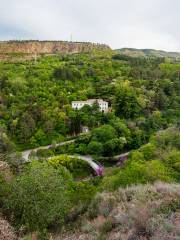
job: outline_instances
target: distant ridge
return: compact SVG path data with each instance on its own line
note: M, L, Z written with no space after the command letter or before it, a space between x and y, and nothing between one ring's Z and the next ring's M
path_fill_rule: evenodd
M180 59L180 53L178 52L169 52L161 50L149 49L144 49L128 48L123 48L115 50L120 54L129 56L134 57L166 57Z
M31 40L17 41L11 40L13 41L0 41L0 55L16 53L27 54L45 54L66 53L70 53L68 54L74 53L89 52L93 50L98 50L103 51L110 50L109 46L104 44L100 44L87 42L77 42L57 41L45 41Z

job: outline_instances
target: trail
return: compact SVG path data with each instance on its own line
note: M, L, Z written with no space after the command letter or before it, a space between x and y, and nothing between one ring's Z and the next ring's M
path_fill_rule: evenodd
M43 150L50 149L52 147L56 147L70 144L74 142L76 140L69 140L71 141L67 141L55 144L55 145L50 144L50 145L45 146L32 149L29 149L22 152L22 157L26 163L27 162L28 162L31 151L32 152L36 153L39 150ZM72 158L76 158L86 161L92 168L98 176L102 176L103 174L104 169L102 165L99 164L99 165L95 162L91 156L72 155L69 156Z
M29 159L29 156L31 152L32 152L36 153L38 150L42 150L49 149L53 147L56 147L70 144L74 142L76 140L68 140L70 141L61 142L53 145L51 144L49 145L36 148L23 151L22 154L22 158L26 161L30 160Z
M95 172L97 176L102 176L104 172L104 167L100 164L96 163L91 156L87 155L68 155L72 158L77 158L87 162L92 168ZM26 163L27 162L28 162L31 151L32 152L36 153L38 150L42 150L49 149L53 147L55 147L67 145L72 143L76 140L74 139L72 140L66 141L58 143L54 145L51 144L49 145L36 148L23 151L22 153L22 157ZM129 154L129 152L126 153L124 153L113 157L119 159L119 162L117 163L121 163L124 159L125 158L127 158Z

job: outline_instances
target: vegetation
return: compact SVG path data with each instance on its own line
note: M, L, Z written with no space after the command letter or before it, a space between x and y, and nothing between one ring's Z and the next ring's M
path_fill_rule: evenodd
M54 141L61 141L69 135L78 134L81 130L82 126L88 126L91 130L104 124L111 124L112 120L114 125L121 120L129 129L132 140L128 139L127 144L130 148L138 147L148 139L151 134L161 128L166 128L171 122L175 123L179 115L177 109L179 102L178 94L179 88L179 77L180 67L179 63L167 63L165 59L161 58L144 59L138 58L125 57L106 52L98 53L95 52L91 54L80 54L69 56L49 56L40 58L36 63L30 61L17 63L3 62L0 63L0 80L1 94L0 98L1 108L0 114L1 118L1 139L4 151L9 145L8 141L16 145L17 149L21 149L39 146L48 144ZM100 113L96 105L92 107L85 106L81 111L75 111L71 109L71 101L76 100L84 100L90 98L102 98L108 101L112 111L108 114Z
M179 236L179 230L178 226L180 218L179 217L179 198L178 194L179 190L179 185L173 184L165 184L160 182L153 185L148 184L129 187L125 189L119 188L115 193L102 193L97 195L92 202L82 220L82 225L78 230L67 233L58 239L80 239L88 239L86 240L95 239L147 239L151 239L149 240L157 239L161 240L174 238ZM55 240L59 238L54 237Z
M24 237L43 239L54 238L58 235L57 239L79 239L79 234L86 239L112 239L116 232L118 239L128 236L128 240L137 239L168 239L179 234L177 225L179 204L178 198L180 175L180 133L179 128L180 100L179 96L180 84L180 64L177 60L171 60L160 57L132 57L111 51L103 52L93 51L87 54L59 55L43 56L36 61L0 62L0 161L5 161L9 164L11 171L3 168L0 162L0 214L3 224L7 219L12 226L12 233L17 232L19 238ZM102 177L92 178L92 170L86 162L78 159L76 154L89 155L98 160L108 159L111 168L105 169L106 174ZM100 112L98 105L86 106L79 110L73 110L70 103L74 100L86 100L92 98L101 98L109 102L109 113ZM51 144L49 149L37 149L36 154L32 151L30 162L25 162L21 155L21 151ZM131 151L127 159L119 159L118 154ZM55 144L74 138L70 143L62 146ZM82 129L86 125L90 131L83 134ZM110 159L117 159L111 163ZM119 167L115 166L118 160Z
M58 169L60 166L64 166L65 167L72 173L73 177L79 178L83 177L87 177L88 176L92 173L92 169L90 168L89 164L84 161L77 158L78 157L73 157L73 158L67 155L58 155L60 156L53 157L48 160L49 164Z
M71 179L70 175L66 169L60 168L56 170L51 167L46 163L41 163L33 162L21 175L16 177L11 184L10 193L8 198L6 202L6 208L11 210L16 225L20 227L23 223L27 227L30 232L39 231L43 232L49 224L55 223L57 221L62 224L64 220L68 210L70 206L70 202L68 196L67 184Z
M118 53L125 55L127 55L133 57L160 57L169 58L173 60L178 59L179 61L180 57L180 53L178 52L168 52L160 50L148 49L143 49L127 48L123 48L121 49L117 49Z
M180 133L177 129L173 128L168 129L163 131L158 132L155 136L153 136L148 144L141 146L138 150L134 151L130 154L129 159L124 165L121 171L116 172L112 172L111 175L104 177L102 185L104 189L115 190L122 186L128 186L134 184L152 182L159 180L166 182L172 182L174 181L179 182L180 178L179 164L180 162L179 156L180 152L179 149L180 145L179 141L180 137Z

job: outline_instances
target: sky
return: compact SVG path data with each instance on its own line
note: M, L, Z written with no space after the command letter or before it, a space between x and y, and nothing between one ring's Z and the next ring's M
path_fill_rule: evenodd
M170 51L180 51L180 0L0 0L0 40L26 40L30 39L39 40L49 40L84 41L108 44L111 48L115 49L124 47L141 48L147 48L160 49Z

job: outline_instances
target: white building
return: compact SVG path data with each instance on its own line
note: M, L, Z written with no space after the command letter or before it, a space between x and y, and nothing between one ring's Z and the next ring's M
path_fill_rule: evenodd
M87 105L91 106L95 103L97 103L99 105L100 111L104 112L108 112L108 102L105 101L101 99L90 99L86 101L73 101L72 104L72 108L74 109L78 109L78 110L82 108L83 106Z
M81 130L82 130L82 133L88 133L89 131L89 127L87 126L83 126Z

